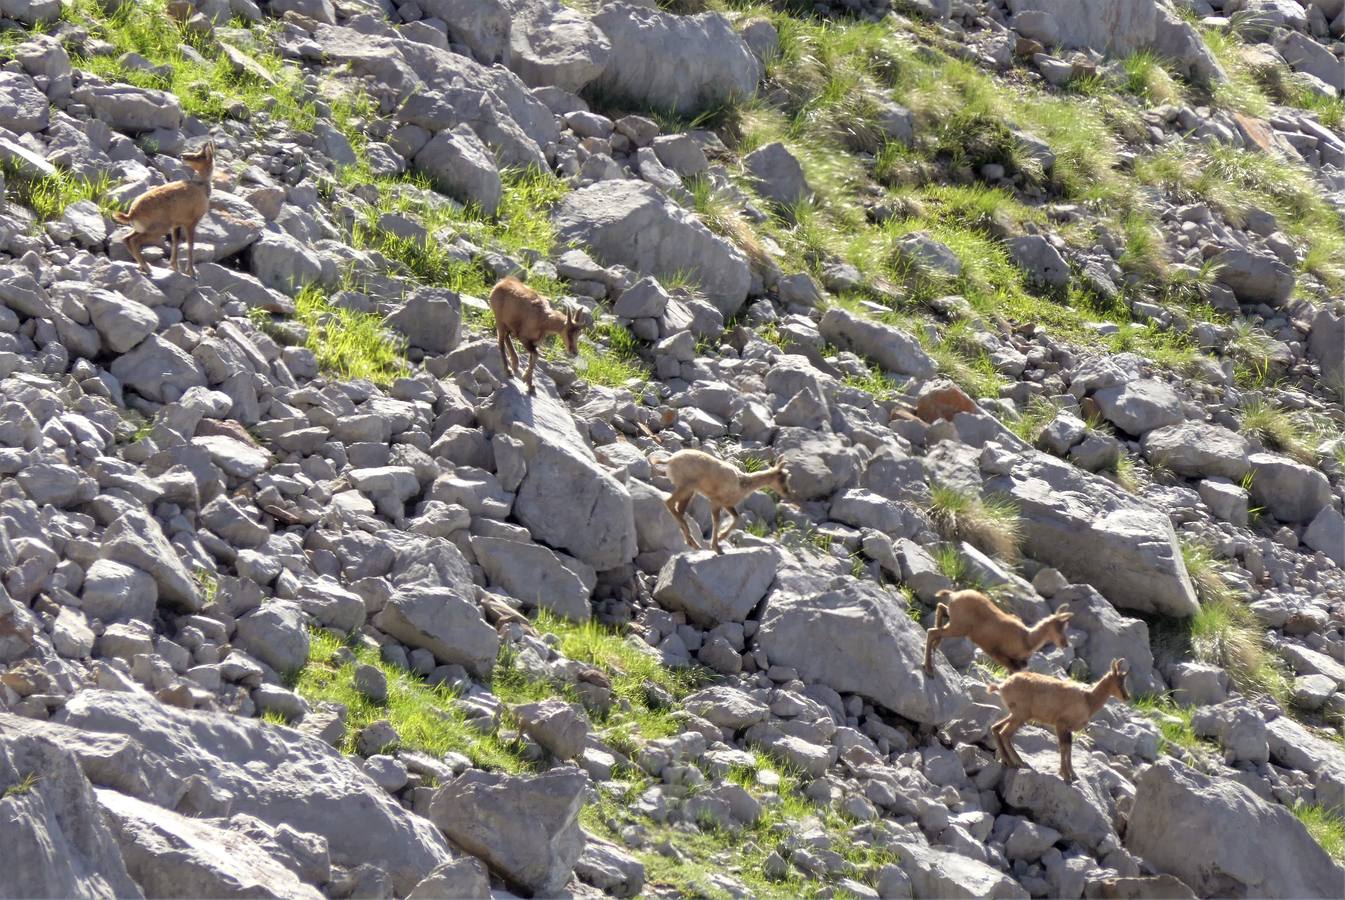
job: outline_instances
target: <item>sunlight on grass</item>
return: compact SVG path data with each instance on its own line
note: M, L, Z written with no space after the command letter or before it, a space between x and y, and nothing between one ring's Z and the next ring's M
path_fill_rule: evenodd
M1332 859L1339 863L1345 863L1345 820L1338 811L1330 810L1319 804L1302 804L1291 810L1307 829L1313 838Z
M378 384L386 384L409 370L402 354L404 341L390 334L383 326L381 317L376 314L359 312L332 305L325 291L315 285L308 285L296 295L296 319L309 329L306 345L316 356L322 370L337 377L348 379L366 378Z

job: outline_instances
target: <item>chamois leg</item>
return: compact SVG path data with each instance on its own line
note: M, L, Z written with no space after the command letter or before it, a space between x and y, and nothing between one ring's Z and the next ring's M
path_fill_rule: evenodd
M997 748L997 754L1001 762L1008 766L1013 766L1011 752L1006 750L1004 741L1002 735L1003 728L1007 726L1012 719L1012 714L994 723L991 727L991 731L994 736Z
M141 272L146 275L150 274L150 269L143 257L141 250L141 246L144 240L143 234L133 230L125 239L126 245L133 258L137 263Z
M535 388L533 380L534 372L538 356L538 352L535 344L528 344L527 348L529 356L529 364L525 378L529 395L535 395Z
M719 519L722 508L717 504L712 504L711 513L711 546L716 555L722 552L720 548Z
M1014 748L1012 742L1013 736L1024 722L1015 718L1012 713L996 723L992 727L1001 752L1001 760L1006 766L1015 768L1024 766L1024 762Z
M677 488L666 502L666 506L673 515L689 547L700 549L700 542L693 540L686 521L685 512L691 498L691 492L681 488Z
M167 237L170 245L169 267L175 274L179 271L178 267L179 245L179 230L178 226L172 226L169 230Z
M194 259L194 245L196 229L199 222L186 226L187 246L187 272L192 278L196 277L196 269Z
M722 540L730 534L733 529L737 527L740 521L741 515L736 507L727 507L726 510L731 514L731 520L725 527L722 532L718 535L718 539Z
M1027 720L1014 717L1007 726L1000 731L1006 749L1012 757L1014 767L1025 767L1026 764L1014 746L1013 739L1019 729Z
M510 355L514 350L511 339L502 323L497 323L497 335L500 355L502 364L505 371L506 378L512 377L515 373L510 361Z
M1072 782L1076 779L1072 764L1072 732L1065 729L1057 728L1057 734L1061 763L1060 774L1065 781Z
M935 673L933 665L933 654L946 634L942 624L950 619L949 609L945 604L939 603L936 607L935 621L934 625L927 633L927 639L924 662L924 671L927 676L933 677Z
M989 654L994 661L1006 669L1011 675L1025 669L1026 661L1013 658L1006 655L1000 652L996 651Z

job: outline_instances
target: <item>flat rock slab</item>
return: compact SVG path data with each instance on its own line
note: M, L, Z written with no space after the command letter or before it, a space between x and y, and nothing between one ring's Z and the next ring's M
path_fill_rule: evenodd
M74 696L59 715L63 743L75 751L87 775L96 785L126 792L158 805L174 806L181 800L187 778L198 775L206 779L215 796L230 800L229 812L249 814L274 827L282 824L326 837L334 864L352 867L372 860L389 874L397 892L408 892L437 866L453 859L443 838L427 821L408 812L332 746L295 730L232 716L182 710L162 704L148 695L90 689ZM131 738L132 746L117 752L111 734Z
M779 559L778 553L773 548L743 548L715 554L711 551L697 551L677 554L662 567L654 591L654 598L667 608L683 612L693 621L705 627L713 627L723 622L743 622L765 595L774 579Z

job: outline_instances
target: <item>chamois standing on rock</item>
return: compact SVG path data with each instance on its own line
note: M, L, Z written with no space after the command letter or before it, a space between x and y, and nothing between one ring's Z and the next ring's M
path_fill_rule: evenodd
M1113 696L1126 703L1131 698L1125 686L1128 664L1124 659L1114 659L1107 674L1092 686L1030 672L1022 672L1008 677L999 685L988 688L992 693L998 692L1010 714L992 726L1002 763L1011 767L1022 767L1026 765L1011 744L1013 736L1024 723L1031 722L1056 729L1061 759L1060 776L1071 783L1075 778L1072 762L1072 735L1082 728Z
M513 339L520 339L529 355L529 366L524 379L530 395L535 394L533 377L538 355L538 346L550 335L559 334L571 358L578 354L578 339L587 324L583 319L576 319L574 312L555 310L543 296L514 277L504 277L494 286L489 297L489 304L494 316L502 361L507 375L516 376L521 370Z
M665 503L676 519L688 544L698 548L704 545L693 538L686 519L687 508L696 494L704 495L711 503L711 546L715 553L720 553L720 542L741 521L737 505L756 490L772 488L782 495L786 494L786 475L783 462L757 473L743 472L733 465L702 451L689 449L676 452L664 461L663 466L675 489ZM721 533L718 527L720 513L724 510L730 511L732 519Z
M1049 642L1060 648L1066 646L1065 627L1072 616L1063 603L1055 613L1029 628L1017 617L998 608L988 596L973 590L952 591L942 590L936 594L937 603L934 626L928 631L924 660L924 671L927 676L934 676L933 654L943 639L967 637L996 662L1014 674L1024 668L1033 653Z
M126 213L116 212L113 218L119 223L130 226L132 230L125 240L127 248L143 273L150 274L150 269L140 252L146 242L161 240L166 234L171 240L170 267L177 273L181 234L187 243L187 274L194 277L196 273L194 262L194 241L197 226L209 209L215 152L213 140L196 151L182 154L181 160L195 173L192 178L151 188L133 202Z

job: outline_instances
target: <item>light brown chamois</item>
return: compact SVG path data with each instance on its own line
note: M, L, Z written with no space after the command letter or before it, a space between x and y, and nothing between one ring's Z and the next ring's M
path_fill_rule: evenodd
M128 249L144 274L151 271L140 252L147 242L158 242L166 235L170 237L172 246L170 267L178 272L179 236L184 234L187 245L187 274L195 276L194 255L194 242L197 226L209 208L215 153L214 142L208 142L197 151L183 154L181 159L195 174L190 179L161 185L150 189L135 200L126 213L113 213L117 222L131 226L132 230L125 240Z
M936 594L937 603L934 627L928 630L923 669L928 676L934 676L933 654L943 639L966 637L996 662L1014 673L1024 668L1033 653L1049 642L1060 648L1066 645L1065 627L1072 615L1063 604L1051 615L1029 628L1017 617L998 608L988 596L973 590L952 591L942 590Z
M1029 672L1022 672L1008 677L999 685L988 688L992 692L998 692L1010 714L991 726L998 746L1000 760L1009 767L1021 767L1025 764L1012 745L1012 737L1023 724L1031 722L1056 729L1061 759L1060 775L1067 781L1074 781L1075 775L1072 765L1072 737L1074 732L1084 727L1112 696L1128 703L1130 696L1125 686L1128 664L1124 659L1114 659L1108 673L1095 684L1089 685Z
M489 304L494 315L502 362L508 376L517 375L521 369L513 338L520 339L529 355L529 365L525 378L529 394L535 394L533 376L538 354L538 346L551 334L561 335L567 353L572 357L578 354L578 340L587 322L577 318L572 310L564 312L554 309L543 296L514 277L504 277L494 286L489 297Z
M756 473L743 472L731 464L702 451L689 449L675 452L662 464L675 489L666 502L677 521L688 544L698 548L703 545L693 538L686 519L687 508L696 494L704 495L711 503L711 521L712 549L720 553L720 542L741 521L737 505L756 490L771 488L783 496L786 492L786 473L782 463ZM732 519L721 533L718 528L719 516L722 510L730 511Z

